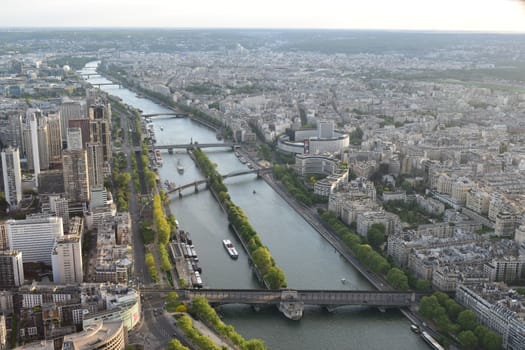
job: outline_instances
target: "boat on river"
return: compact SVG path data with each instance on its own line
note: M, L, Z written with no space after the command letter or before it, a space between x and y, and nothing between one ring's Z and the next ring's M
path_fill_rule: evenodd
M423 339L432 349L437 350L445 350L445 348L439 344L436 340L425 331L421 331L421 336Z
M223 244L228 253L232 259L237 259L238 257L238 253L236 249L233 245L230 240L226 239L224 241L223 239Z
M160 150L156 149L158 150L155 150L155 159L156 163L158 166L162 166L163 163L161 155Z
M184 166L181 164L180 159L177 161L177 165L176 167L179 174L183 174L184 172Z
M420 334L421 332L421 331L420 327L414 324L413 323L410 327L411 331L417 334Z

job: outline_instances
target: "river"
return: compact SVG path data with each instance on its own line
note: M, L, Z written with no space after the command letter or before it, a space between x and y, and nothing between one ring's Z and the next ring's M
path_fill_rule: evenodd
M428 349L427 345L409 330L410 323L398 310L389 310L383 313L376 309L361 307L343 307L331 312L315 307L306 307L302 321L287 320L276 308L265 308L257 312L248 306L232 305L218 308L225 322L233 325L239 333L248 338L262 338L270 349L304 350L325 349ZM232 200L243 209L263 242L269 249L277 264L284 270L289 287L308 289L372 289L371 285L347 262L300 216L267 184L252 174L225 179ZM236 238L228 227L227 218L209 192L203 189L197 193L192 188L184 190L182 198L173 195L170 207L183 229L189 231L199 256L205 288L260 288L248 265L246 254L242 250L238 260L231 260L222 246L222 239L229 238L235 242ZM161 115L153 120L157 144L170 144L187 143L191 140L201 143L217 142L215 132L188 119L179 119ZM203 178L185 151L179 151L171 155L166 152L162 154L164 164L160 170L162 181L166 179L180 185ZM102 90L121 99L125 103L141 110L147 114L169 112L166 108L117 85L102 85ZM247 168L235 157L231 148L205 150L212 162L218 163L218 171L222 174ZM91 83L109 83L108 79L98 76L92 76L87 80ZM93 73L96 67L96 61L87 64L81 73ZM176 169L177 161L184 165L184 174L179 174ZM346 278L347 284L340 283L342 278Z

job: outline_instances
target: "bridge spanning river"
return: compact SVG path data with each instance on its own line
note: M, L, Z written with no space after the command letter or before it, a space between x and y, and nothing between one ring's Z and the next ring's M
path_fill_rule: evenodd
M259 177L263 173L271 172L274 169L270 168L262 168L258 169L250 169L239 171L235 171L227 174L221 176L224 179L231 177L240 176L248 174L257 174ZM194 187L196 192L198 192L198 186L207 183L208 181L207 179L197 180L193 182L186 184L170 188L165 193L173 193L179 191L179 195L183 189Z
M156 149L165 149L169 150L178 149L183 149L206 148L230 148L235 146L236 144L232 142L223 142L219 143L200 143L178 144L172 144L158 145L156 144L151 146L151 148Z
M140 291L144 294L152 294L177 292L181 301L190 302L197 297L205 297L211 305L234 304L246 304L258 306L267 305L276 305L286 317L296 320L302 317L305 304L325 307L330 310L340 306L357 305L384 308L410 307L416 305L423 296L429 295L429 293L388 291L348 290L294 290L290 289L276 290L238 289L167 289L145 288Z

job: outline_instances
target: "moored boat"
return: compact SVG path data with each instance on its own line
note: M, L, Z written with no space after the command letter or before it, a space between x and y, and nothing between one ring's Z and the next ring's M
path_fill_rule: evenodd
M238 253L237 251L233 245L230 240L226 239L224 241L223 239L223 244L228 253L232 259L237 259L238 257Z
M414 324L413 323L410 327L411 331L417 334L419 334L421 332L420 327Z

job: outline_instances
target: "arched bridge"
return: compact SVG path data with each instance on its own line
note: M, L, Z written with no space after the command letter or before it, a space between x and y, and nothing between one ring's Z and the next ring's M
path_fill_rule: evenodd
M239 176L249 174L257 174L258 176L264 173L271 172L273 168L262 168L260 169L250 169L238 171L231 172L222 176L223 180L224 179L231 177ZM203 179L201 180L197 180L193 182L183 185L170 188L165 192L169 193L167 194L179 191L179 193L184 189L194 187L196 192L198 192L198 186L207 183L207 179Z
M190 302L197 297L205 297L210 304L239 304L262 305L277 305L280 311L287 317L293 319L301 319L305 305L314 305L326 307L330 309L340 306L356 305L376 307L386 307L393 308L413 306L418 303L420 298L430 293L386 291L344 290L292 290L288 289L280 290L222 289L180 289L176 291L181 301ZM144 294L157 293L167 293L174 290L152 289L141 289Z

